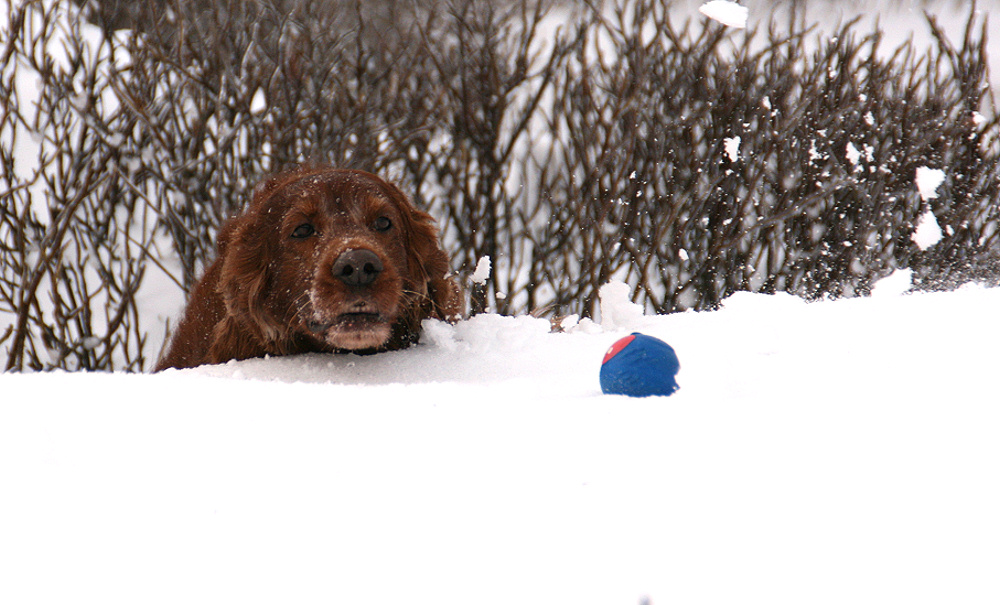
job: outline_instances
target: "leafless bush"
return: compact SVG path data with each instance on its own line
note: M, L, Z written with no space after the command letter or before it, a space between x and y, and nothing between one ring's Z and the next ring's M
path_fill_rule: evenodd
M128 60L101 31L58 19L56 6L37 4L12 10L7 23L0 58L0 260L0 317L6 320L0 340L5 348L5 369L83 369L124 368L137 370L143 368L145 335L140 328L135 300L149 257L149 209L132 195L122 195L130 188L131 167L139 163L138 150L126 142L130 122L107 92L116 65Z
M545 198L552 200L555 219L529 235L544 260L533 264L539 282L556 284L554 302L561 307L587 313L599 285L616 276L638 288L638 298L659 312L711 308L733 291L789 291L808 297L865 293L874 279L897 267L914 267L925 282L940 279L947 266L978 267L995 258L998 191L997 120L977 124L977 111L992 112L983 46L986 25L977 36L972 18L961 46L953 47L931 20L938 46L922 57L908 44L884 58L878 32L859 37L850 23L811 52L805 27L776 28L735 40L719 26L676 28L667 12L654 2L638 1L586 28L592 53L584 47L554 85L557 95L550 126L556 170L547 170ZM923 206L913 179L919 166L945 169L949 178L931 207L947 236L937 245L921 253L910 239ZM595 40L602 35L613 41L613 52L601 53Z
M910 45L882 50L880 36L848 24L822 42L795 20L743 35L706 21L674 23L663 0L623 0L619 6L580 10L531 1L455 0L416 4L306 0L174 0L126 4L88 1L86 14L101 28L87 25L54 3L28 2L11 9L0 49L0 204L0 338L6 369L142 369L158 351L147 349L147 333L163 328L144 316L136 295L148 286L151 266L187 289L213 254L213 236L224 217L243 205L253 184L271 172L305 160L366 169L393 178L440 221L457 272L470 272L482 255L492 257L494 272L473 306L504 312L593 313L597 289L611 278L632 284L636 300L659 312L713 308L731 291L787 291L808 297L866 294L873 280L898 267L913 267L922 288L944 287L971 278L996 280L1000 194L1000 124L991 98L984 51L985 26L971 13L964 37L953 44L929 21L937 44L925 53ZM944 231L942 241L922 252L911 239L917 219L930 208ZM921 165L946 170L947 179L930 202L922 201L913 178ZM133 32L111 34L124 24Z

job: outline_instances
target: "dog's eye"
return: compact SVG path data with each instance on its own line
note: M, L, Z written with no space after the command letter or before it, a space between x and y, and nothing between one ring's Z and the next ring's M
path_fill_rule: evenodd
M388 217L382 216L375 220L374 225L375 230L380 232L384 232L389 230L392 226L392 221Z
M315 234L315 230L314 226L308 223L303 223L294 229L291 235L292 238L301 239L307 238Z

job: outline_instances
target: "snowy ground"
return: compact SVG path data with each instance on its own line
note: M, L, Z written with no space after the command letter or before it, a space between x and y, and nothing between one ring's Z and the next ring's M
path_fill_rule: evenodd
M796 604L997 603L1000 599L1000 401L995 380L1000 338L1000 290L968 287L954 293L901 295L909 280L901 271L868 298L808 304L789 296L735 295L720 312L640 318L624 304L611 305L602 325L584 324L565 334L551 334L544 320L482 316L456 326L428 323L423 345L373 357L315 356L251 361L156 375L92 374L0 374L0 604L267 603L601 605L736 603ZM681 358L680 391L670 398L632 399L600 395L597 368L608 345L635 329L672 343ZM905 17L890 21L892 37L920 31L918 3L899 3ZM161 320L175 311L175 298L146 289L144 308ZM764 1L746 0L751 26L762 18Z
M636 318L620 303L608 315L618 327L585 324L566 334L550 334L544 321L482 316L455 326L429 323L424 343L410 350L367 357L323 355L259 360L156 375L63 374L0 375L0 603L225 603L530 604L747 603L996 603L1000 598L1000 401L995 380L1000 338L1000 289L965 288L957 292L900 296L884 287L872 298L807 304L789 296L737 294L719 312ZM631 399L599 394L598 367L606 346L636 328L672 343L681 358L680 391L670 398Z

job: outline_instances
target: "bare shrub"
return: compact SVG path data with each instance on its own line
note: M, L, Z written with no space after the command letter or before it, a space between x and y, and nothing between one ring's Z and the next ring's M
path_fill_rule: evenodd
M57 4L35 4L12 9L4 28L5 47L0 52L0 272L0 316L7 320L0 341L4 346L5 369L140 369L145 365L144 334L138 321L135 297L150 258L150 227L156 220L142 200L127 192L136 186L130 181L142 151L127 140L132 122L109 92L116 68L129 62L127 54L116 50L117 45L97 28L62 18Z

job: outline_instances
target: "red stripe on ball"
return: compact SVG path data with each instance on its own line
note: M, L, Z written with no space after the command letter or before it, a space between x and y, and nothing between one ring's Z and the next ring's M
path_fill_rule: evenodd
M615 342L607 351L602 361L602 364L606 363L627 346L636 338L634 334L625 337Z

